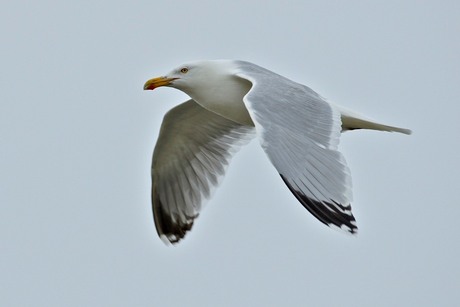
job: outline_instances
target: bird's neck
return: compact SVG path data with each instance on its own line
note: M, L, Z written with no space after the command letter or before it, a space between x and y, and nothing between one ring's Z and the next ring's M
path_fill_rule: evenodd
M233 76L223 76L216 80L212 80L198 90L187 91L187 94L199 104L205 108L226 118L244 125L253 126L254 125L244 104L243 98L251 88L251 84L247 81Z

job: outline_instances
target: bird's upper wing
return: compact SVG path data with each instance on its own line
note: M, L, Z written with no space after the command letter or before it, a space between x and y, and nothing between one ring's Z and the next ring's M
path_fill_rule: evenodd
M252 87L244 98L244 102L254 122L262 147L288 187L305 208L313 214L319 220L329 226L333 225L353 233L357 231L356 223L351 211L352 187L350 172L343 156L337 149L341 128L340 113L312 90L305 86L296 83L253 64L242 62L239 70L235 73L237 77L244 79L252 83Z
M219 178L223 175L232 156L241 146L245 144L255 135L253 127L244 126L222 117L205 109L192 100L190 100L172 109L165 115L154 151L152 165L152 202L155 225L158 233L161 238L173 243L178 242L192 226L194 220L199 214L203 199L209 197L212 188L218 185Z

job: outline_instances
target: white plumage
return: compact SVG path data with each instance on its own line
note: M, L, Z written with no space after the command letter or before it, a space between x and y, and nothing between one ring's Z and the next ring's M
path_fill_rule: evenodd
M154 152L152 167L152 203L155 223L158 234L167 242L177 243L190 230L200 211L203 198L209 197L211 188L215 187L234 153L257 134L262 147L288 187L302 205L322 222L329 226L333 225L354 234L358 229L351 211L352 189L351 176L344 157L337 149L341 130L367 129L393 131L410 134L410 130L377 123L326 101L311 89L249 62L228 60L213 61L201 61L183 65L164 76L147 81L143 89L154 89L161 86L174 87L188 94L192 99L170 110L165 116Z

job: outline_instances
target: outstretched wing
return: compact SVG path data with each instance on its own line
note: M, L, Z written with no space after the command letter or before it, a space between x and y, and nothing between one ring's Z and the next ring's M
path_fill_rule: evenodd
M154 151L152 165L152 202L154 218L156 229L160 237L172 243L176 243L185 236L186 232L191 229L194 220L199 214L203 199L208 198L212 188L218 186L219 178L223 176L233 154L254 136L254 128L241 125L205 109L192 100L190 100L172 109L165 115Z
M350 203L352 199L350 172L343 156L337 149L341 128L340 113L312 90L305 86L296 83L253 64L242 62L239 72L235 75L252 83L252 87L244 98L244 102L254 122L262 147L288 187L304 207L323 223L329 226L334 225L351 233L355 233L357 229L355 220L352 214Z

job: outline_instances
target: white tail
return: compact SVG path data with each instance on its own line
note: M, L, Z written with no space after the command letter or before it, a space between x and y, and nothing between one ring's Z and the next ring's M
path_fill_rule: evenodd
M342 107L334 105L340 111L342 123L342 131L357 129L369 129L373 130L393 132L397 132L409 135L413 132L409 129L408 129L386 125L373 121L353 112L346 109Z

